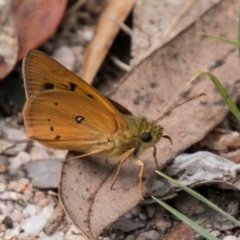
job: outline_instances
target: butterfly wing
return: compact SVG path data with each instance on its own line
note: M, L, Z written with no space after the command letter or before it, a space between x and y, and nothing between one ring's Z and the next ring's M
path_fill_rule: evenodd
M33 50L28 53L24 59L23 64L23 75L26 94L27 99L33 95L45 91L53 90L59 89L79 93L93 99L98 102L105 106L108 110L114 114L118 125L122 130L127 130L127 125L124 119L120 113L115 107L108 99L78 76L70 71L62 65L52 58L45 54L37 50Z
M29 137L37 140L48 147L60 149L73 150L80 152L88 152L93 148L99 146L104 149L104 147L109 147L109 142L112 136L118 129L117 123L115 119L115 115L106 108L103 105L92 98L82 94L70 91L58 90L50 90L31 95L26 104L23 113L27 132Z

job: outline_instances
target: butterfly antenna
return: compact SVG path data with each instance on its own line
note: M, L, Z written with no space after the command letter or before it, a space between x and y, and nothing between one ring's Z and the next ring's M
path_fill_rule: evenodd
M204 93L200 93L202 94L198 94L188 99L183 102L178 104L166 112L160 117L155 121L158 121L162 119L162 118L170 113L175 109L184 104L198 98L202 96L206 96L206 94Z

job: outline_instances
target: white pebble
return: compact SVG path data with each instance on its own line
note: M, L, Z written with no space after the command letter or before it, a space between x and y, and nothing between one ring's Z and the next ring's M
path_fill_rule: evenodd
M39 233L43 228L47 220L45 219L43 215L39 215L35 216L27 218L23 224L22 229L24 229L24 232L29 235L37 236Z
M32 217L36 215L37 211L37 210L36 206L32 204L28 204L23 210L23 213L25 217L31 216Z
M11 191L6 191L0 194L0 199L5 200L11 200L16 201L20 199L21 199L21 194Z
M84 43L87 43L92 40L93 36L94 36L94 32L93 29L89 29L90 28L86 29L82 29L78 31L77 32L77 36L82 39Z
M20 222L23 217L21 213L21 212L16 209L14 209L12 213L11 212L10 217L13 221L14 222Z
M30 155L27 153L23 151L21 152L19 152L17 156L13 158L10 159L11 163L9 167L9 170L10 174L14 174L13 175L17 173L18 169L24 164L28 163L30 160Z
M18 239L15 237L18 237L20 232L20 226L16 226L18 227L14 227L13 229L7 229L5 233L4 239L7 240Z
M224 236L223 240L239 240L239 238L235 236L230 235L225 237Z
M68 69L72 71L73 71L75 62L75 57L73 52L72 49L66 46L62 46L60 47L54 51L53 56L54 60L55 59L63 65Z
M6 189L6 184L5 183L1 183L0 181L0 192L4 192Z
M5 204L0 202L0 210L1 214L5 217L4 218L8 215L10 215L8 214L12 211L13 207L13 204Z
M27 137L24 131L20 129L12 128L5 126L3 128L2 127L3 135L5 138L5 139L18 141L27 140Z

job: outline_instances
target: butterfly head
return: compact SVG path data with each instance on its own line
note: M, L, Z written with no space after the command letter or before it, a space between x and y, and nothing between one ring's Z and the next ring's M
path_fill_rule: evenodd
M135 149L133 155L138 156L143 151L148 148L153 147L161 139L163 132L163 127L159 125L156 121L149 121L145 118L138 118L132 115L124 115L124 119L126 120L128 127L128 131L123 134L120 133L119 138L119 146L126 151L130 149Z
M152 147L158 143L162 136L163 132L163 127L160 125L155 121L147 121L146 119L142 119L140 125L141 125L139 129L140 129L139 134L139 142L138 140L139 145L137 149L138 149L138 152L146 149Z

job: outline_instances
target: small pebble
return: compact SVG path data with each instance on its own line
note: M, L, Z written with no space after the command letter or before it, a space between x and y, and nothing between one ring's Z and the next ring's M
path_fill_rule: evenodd
M138 205L136 206L130 211L134 216L138 216L141 212L141 207L142 206Z
M139 217L141 220L146 220L147 218L147 216L145 214L141 213L140 212Z
M235 236L230 235L225 237L224 236L223 240L239 240L239 238Z
M23 213L25 217L31 216L35 216L37 212L37 210L36 206L32 204L28 204L23 210Z
M13 190L17 189L18 183L16 181L12 181L8 183L7 189L9 190Z
M80 40L83 40L83 42L88 43L93 38L94 34L94 33L93 29L88 29L90 28L86 29L82 30L82 29L78 31L77 32L78 37L82 39Z
M21 195L15 192L11 191L6 191L0 194L0 199L5 200L9 200L18 201L16 200L21 199Z
M17 239L16 236L19 236L20 230L20 226L16 227L12 228L14 229L7 229L4 236L4 240L13 240Z
M43 199L38 202L38 206L42 207L42 208L47 206L49 203L48 199Z
M7 167L8 163L7 158L8 157L0 155L0 173L3 173L7 171Z
M13 227L13 220L8 216L7 215L3 221L3 223L6 227L6 229L12 229Z
M171 227L171 223L165 219L158 219L155 223L155 228L159 230L163 233L165 233L167 229Z
M17 156L13 158L11 158L11 162L9 167L9 171L12 175L16 174L19 168L24 164L28 163L30 160L30 155L27 153L23 151L21 152L19 152Z
M19 185L20 184L28 185L30 182L31 181L27 178L20 178L18 181Z
M128 219L131 219L132 217L132 213L130 212L127 213L123 216Z
M68 69L72 71L73 71L75 63L75 57L73 52L71 48L67 46L61 46L55 50L53 54L53 58L55 59L63 65Z
M151 205L148 205L146 209L147 209L147 214L150 219L152 219L155 213L156 213L156 209L155 206Z
M39 191L38 190L35 194L35 199L33 199L37 202L38 202L43 199L45 198L45 194L43 192Z
M24 229L24 232L29 235L37 236L39 233L43 228L47 220L42 216L44 215L39 215L31 217L30 217L26 219L22 226L22 229Z
M4 138L8 140L20 141L28 139L27 138L27 137L25 133L25 132L20 129L13 128L6 126L5 125L2 129Z
M5 191L6 189L6 184L5 183L1 183L0 181L0 193Z
M136 236L134 235L130 235L126 237L126 240L135 240L136 238Z
M20 222L23 218L21 211L20 211L16 209L14 209L10 216L11 216L11 217L14 223L15 222Z
M24 191L22 199L26 202L27 202L33 198L33 192L31 190L28 190Z
M221 232L219 230L215 230L210 232L212 236L213 235L215 237L217 237L221 235Z
M160 235L157 231L153 230L146 232L140 234L137 238L137 240L158 240L160 239Z

